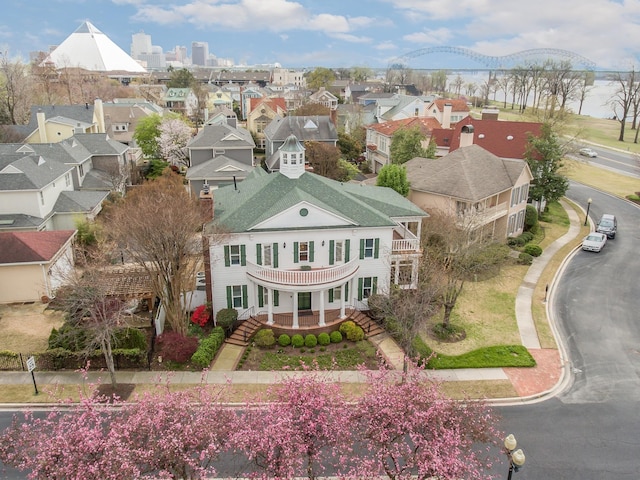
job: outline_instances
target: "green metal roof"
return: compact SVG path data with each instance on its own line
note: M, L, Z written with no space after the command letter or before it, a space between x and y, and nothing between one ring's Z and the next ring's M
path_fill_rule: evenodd
M306 171L299 179L290 179L279 172L263 175L252 175L239 184L236 188L229 186L218 189L214 192L215 211L214 215L215 221L227 231L237 233L249 231L257 225L304 201L348 220L354 227L369 227L392 226L397 223L392 218L414 216L428 216L425 212L393 190L388 188L338 182Z

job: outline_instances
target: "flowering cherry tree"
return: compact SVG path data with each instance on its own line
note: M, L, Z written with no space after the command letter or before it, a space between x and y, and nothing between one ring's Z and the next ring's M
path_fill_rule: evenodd
M114 479L150 477L154 478L197 479L215 475L214 462L225 444L228 433L233 429L235 414L223 407L216 391L209 388L199 387L194 390L177 392L164 391L146 394L129 403L115 402L108 406L103 398L85 397L80 404L56 409L44 418L38 418L27 412L22 420L15 418L12 425L0 435L0 460L6 465L28 472L29 479Z
M181 166L189 166L189 159L186 147L192 135L192 128L179 118L168 118L163 120L159 127L158 145L161 157L172 165Z
M368 376L369 388L354 408L358 415L358 432L355 437L362 442L367 453L363 457L363 467L369 470L369 477L384 475L393 480L414 479L422 480L431 479L491 478L482 472L491 466L491 445L501 436L494 427L496 421L485 403L474 401L459 401L448 398L441 393L439 385L426 377L424 370L413 365L406 373L384 370L363 372Z
M314 479L328 467L345 470L351 445L350 411L337 383L328 383L315 371L307 371L305 375L286 378L280 383L273 386L268 390L269 403L256 402L247 406L238 423L238 429L232 437L232 443L254 463L258 470L246 474L251 478L268 479L287 479L306 474L309 479Z

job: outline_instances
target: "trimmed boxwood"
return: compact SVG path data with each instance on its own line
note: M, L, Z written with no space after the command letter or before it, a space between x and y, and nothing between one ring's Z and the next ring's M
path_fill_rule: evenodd
M266 329L262 328L255 335L253 340L258 347L265 348L269 348L275 345L276 340L272 329Z
M299 348L303 346L304 346L304 338L302 335L298 334L294 334L291 338L291 342L294 348Z
M191 357L191 361L196 365L204 368L210 365L217 352L222 345L225 339L225 333L222 327L219 326L212 329L211 333L205 338L200 341L197 349Z
M278 342L280 346L285 347L290 345L291 343L291 337L287 334L281 334L278 338Z
M518 263L524 265L531 265L533 260L532 256L526 253L523 252L519 254L518 259Z
M343 338L341 332L336 330L336 331L331 332L330 337L331 344L332 343L338 343L342 342Z
M524 248L524 253L528 254L534 257L539 257L542 253L542 249L539 245L533 244L526 244Z
M329 345L331 341L330 336L328 333L320 333L318 336L318 342L320 346L325 346Z
M225 332L230 332L238 317L238 313L235 309L231 308L225 308L217 312L216 317L216 325L222 327Z
M304 343L307 348L312 348L316 346L318 342L316 335L312 334L307 334L304 339Z

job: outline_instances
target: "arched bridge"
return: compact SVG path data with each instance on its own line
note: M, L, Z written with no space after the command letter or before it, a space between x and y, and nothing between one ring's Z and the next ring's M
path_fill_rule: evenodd
M596 68L596 63L576 53L567 50L550 48L532 49L526 50L503 56L491 56L482 54L466 48L445 46L437 46L415 50L391 60L389 66L406 64L410 59L421 56L438 53L447 53L465 56L472 59L490 69L510 69L522 64L528 60L532 61L544 59L552 59L570 61L575 69L581 69L592 70Z

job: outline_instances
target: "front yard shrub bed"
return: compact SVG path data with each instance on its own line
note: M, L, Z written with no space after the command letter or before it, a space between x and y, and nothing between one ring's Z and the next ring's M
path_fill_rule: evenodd
M364 364L367 369L374 369L378 367L377 348L366 340L355 343L343 344L330 344L324 347L324 352L317 349L306 350L304 355L301 348L288 347L273 349L262 349L255 347L251 349L249 355L244 360L238 370L275 371L280 370L302 370L302 364L312 367L317 363L318 368L322 370L356 370L358 366ZM319 353L310 354L312 350Z

